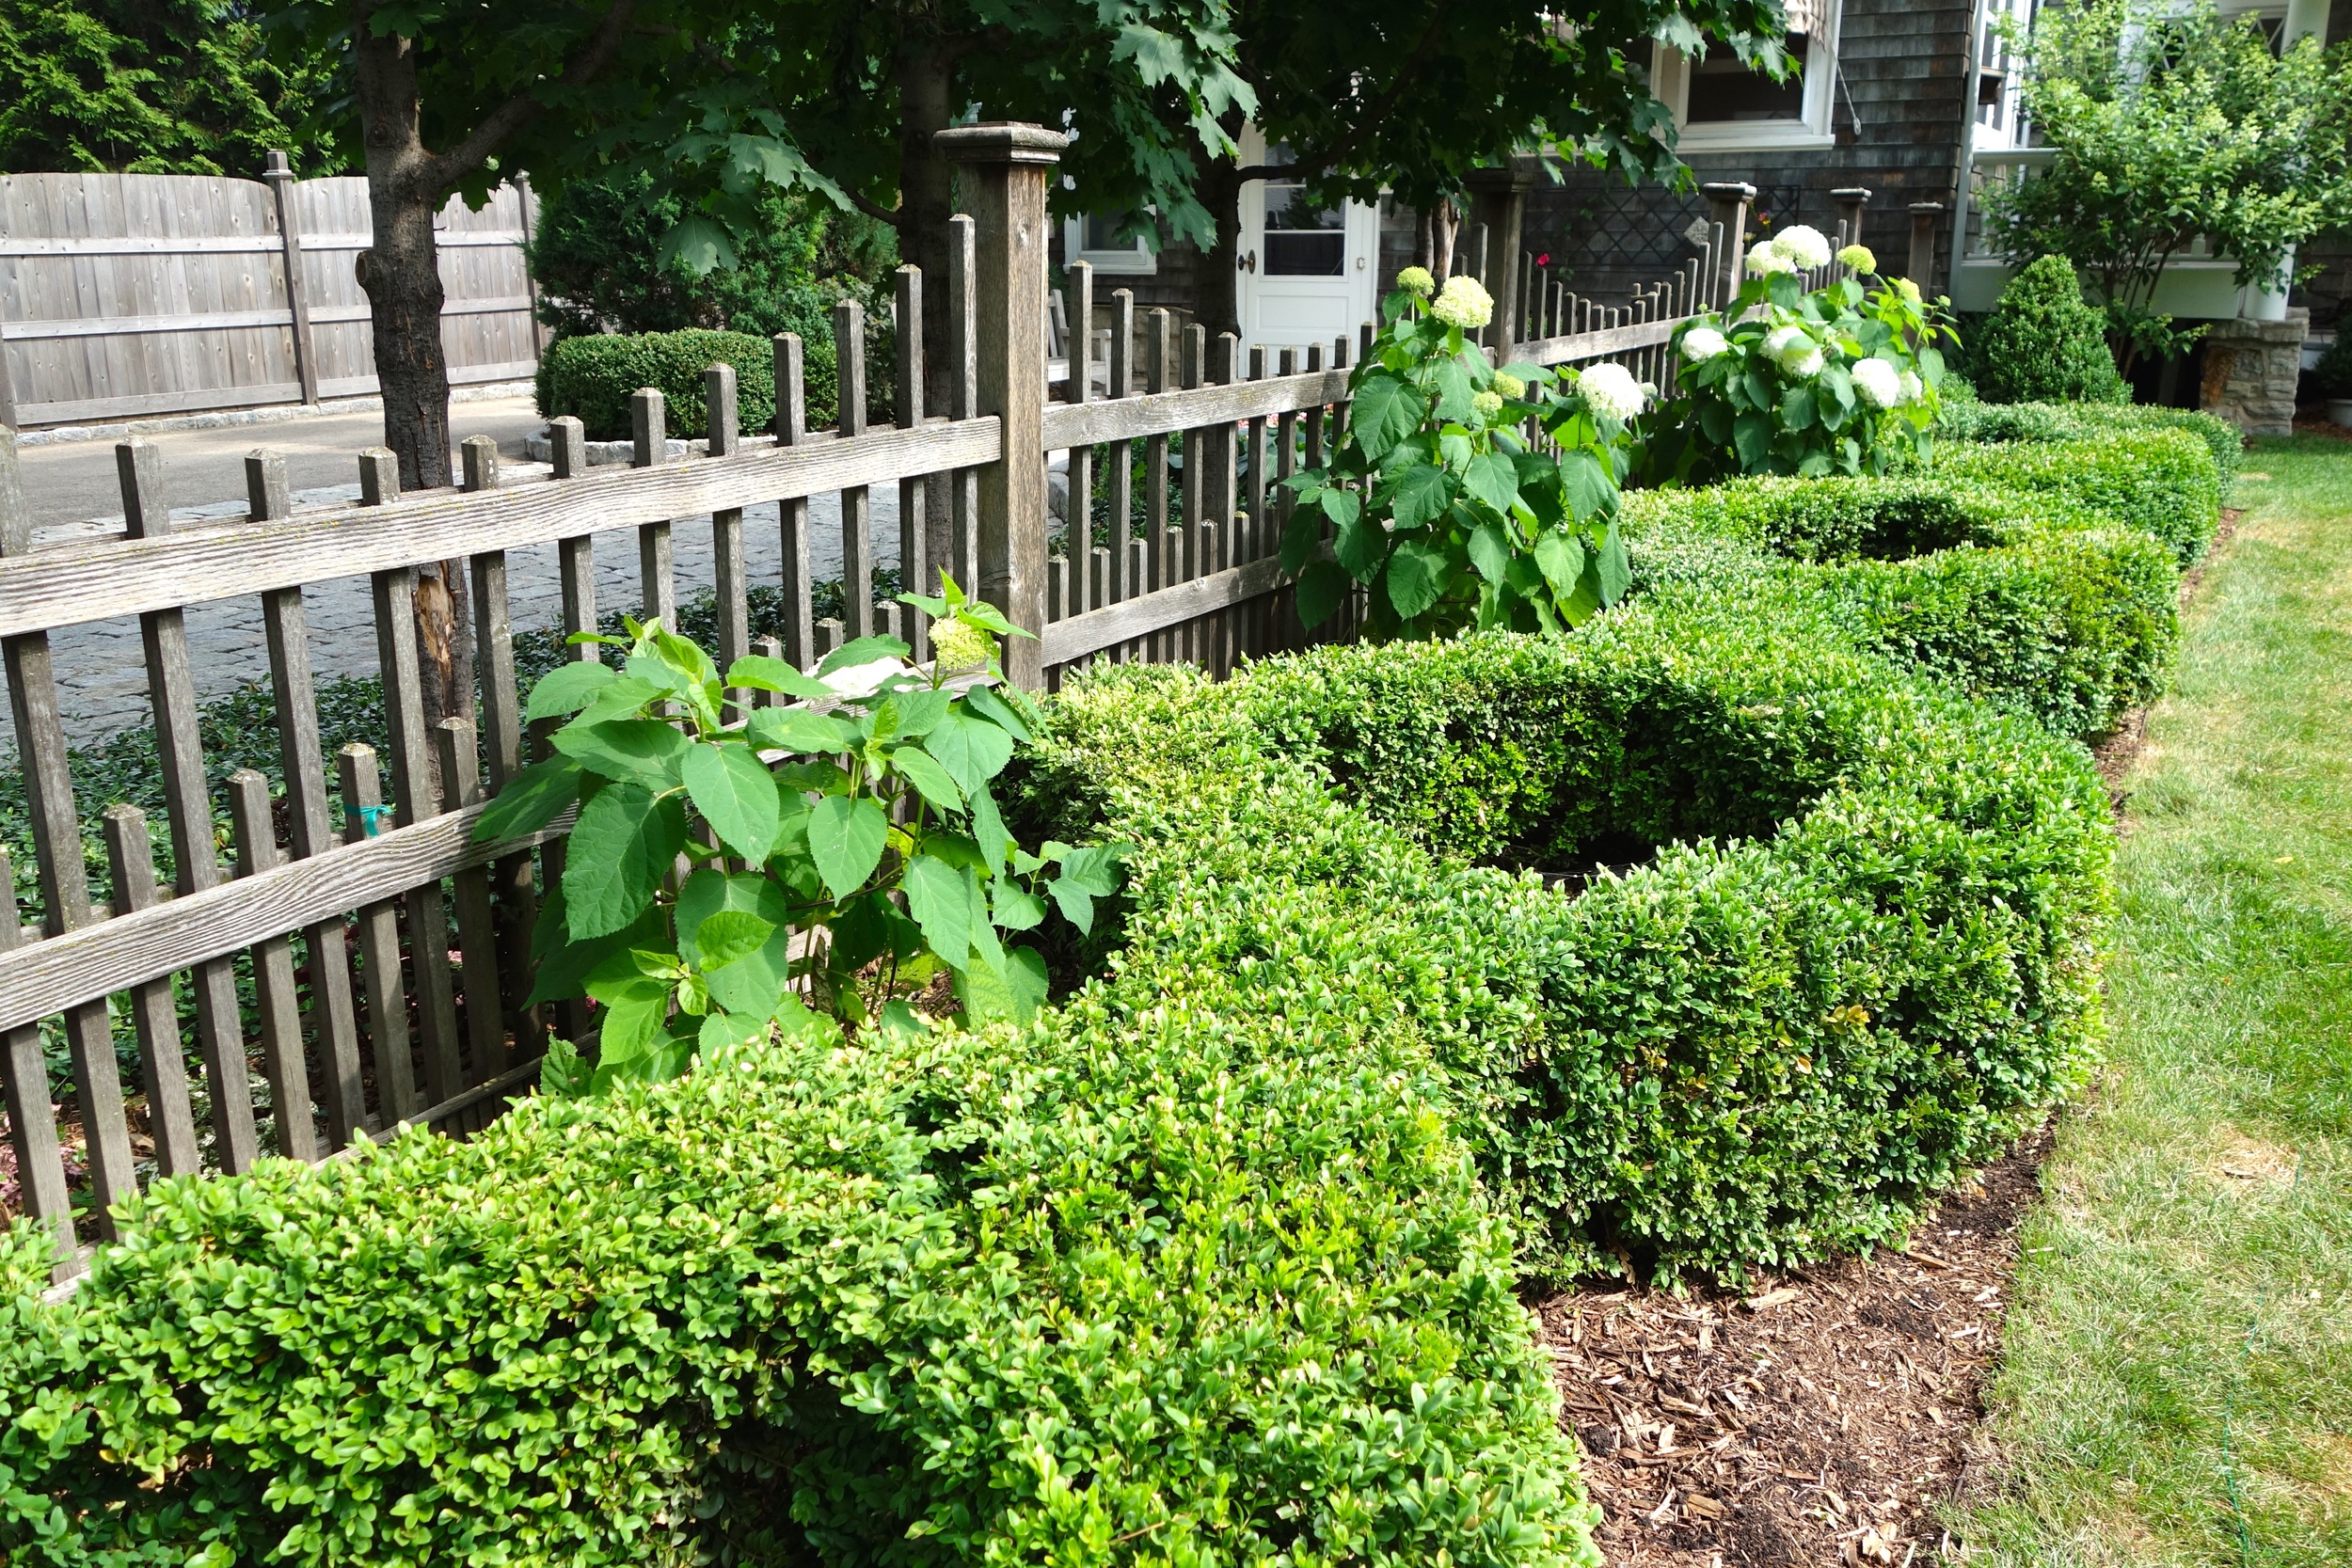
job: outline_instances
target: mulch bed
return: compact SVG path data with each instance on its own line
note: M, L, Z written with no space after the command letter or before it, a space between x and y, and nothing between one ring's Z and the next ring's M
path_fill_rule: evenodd
M2028 1138L1917 1227L1905 1250L1835 1261L1753 1282L1745 1292L1584 1287L1538 1307L1568 1424L1582 1447L1585 1481L1606 1515L1599 1540L1612 1568L1770 1568L1785 1565L1934 1563L1949 1544L1931 1510L1967 1488L1991 1454L1979 1427L1982 1381L1997 1355L2001 1318L2017 1259L2016 1226L2037 1193L2037 1170L2050 1144L2047 1130Z

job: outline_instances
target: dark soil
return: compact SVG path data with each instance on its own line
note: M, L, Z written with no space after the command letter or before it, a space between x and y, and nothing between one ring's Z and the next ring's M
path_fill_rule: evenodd
M2037 1193L2037 1170L2049 1147L2047 1131L2031 1136L1925 1220L1903 1251L1839 1260L1757 1281L1744 1293L1586 1287L1539 1307L1565 1410L1583 1450L1585 1481L1607 1516L1599 1540L1613 1568L1756 1568L1788 1565L1935 1563L1948 1544L1933 1518L1934 1504L1956 1496L1989 1457L1979 1426L1982 1381L1997 1355L2001 1319L2017 1257L2015 1227Z

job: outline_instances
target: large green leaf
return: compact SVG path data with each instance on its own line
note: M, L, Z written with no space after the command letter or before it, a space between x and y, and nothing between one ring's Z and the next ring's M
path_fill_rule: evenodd
M1358 446L1376 459L1418 428L1428 411L1427 402L1417 388L1395 375L1376 372L1366 375L1353 391L1349 405L1349 434Z
M829 675L839 671L888 657L904 657L912 652L907 643L893 636L876 635L855 639L835 649L820 662L818 672L818 676Z
M1375 518L1360 517L1338 529L1334 545L1334 557L1358 581L1369 583L1375 576L1388 549L1388 536Z
M722 912L746 912L773 927L783 927L789 919L789 906L781 889L768 878L755 873L729 874L708 866L693 873L681 887L675 909L679 951L696 968L717 967L711 958L702 950L699 939L701 925L707 920Z
M1743 469L1753 472L1762 472L1769 460L1773 431L1771 418L1763 413L1748 412L1738 416L1734 422L1733 443Z
M1441 421L1466 422L1471 414L1476 388L1469 371L1457 359L1447 358L1438 361L1433 370L1432 381L1438 396L1435 413Z
M888 818L877 801L866 797L826 796L812 808L806 832L810 853L826 886L836 900L844 898L863 885L879 863L887 837Z
M957 990L971 1022L978 1023L1003 1020L1025 1025L1048 996L1047 974L1042 958L1031 948L1020 947L1007 951L1002 967L977 956L958 980Z
M1015 745L1012 736L1006 729L968 710L952 709L925 740L925 749L940 763L967 797L983 788L1009 762Z
M1362 498L1359 492L1340 487L1328 487L1318 492L1316 498L1322 511L1333 523L1343 527L1355 521L1362 512Z
M570 758L558 756L532 765L508 782L478 818L471 835L476 842L491 842L534 832L554 820L580 797L580 768Z
M1318 561L1310 563L1298 578L1295 590L1295 605L1302 626L1312 627L1328 619L1340 607L1356 585L1350 575L1333 562Z
M1588 518L1613 500L1616 488L1613 478L1595 453L1581 448L1562 452L1560 460L1560 474L1570 515L1579 522Z
M1534 550L1534 562L1545 582L1551 590L1556 598L1565 600L1572 596L1584 568L1585 551L1580 540L1565 530L1548 531L1537 539Z
M573 727L585 727L621 719L636 717L646 704L660 697L661 689L636 677L624 674L600 687L587 705L577 713L572 721Z
M554 749L575 760L581 768L613 781L637 784L653 791L672 790L680 784L678 768L690 745L686 736L669 723L651 719L621 719L592 724L573 723L557 732L553 738Z
M596 937L626 927L646 910L685 844L685 816L682 800L675 794L658 797L637 784L615 783L598 791L583 807L566 845L563 884L568 930L574 938Z
M1451 556L1445 548L1421 540L1406 540L1399 544L1389 559L1385 580L1387 595L1400 616L1409 621L1426 612L1439 598L1451 578L1453 569Z
M1016 842L1005 826L992 793L984 787L970 796L972 835L989 875L993 877L1000 875Z
M1467 494L1501 514L1508 515L1518 499L1519 484L1518 467L1509 456L1497 452L1486 452L1474 457L1463 473L1462 485Z
M1436 465L1417 465L1395 475L1389 499L1393 520L1400 529L1420 528L1442 515L1453 501L1454 483L1448 471Z
M757 745L765 749L805 754L834 754L856 750L863 738L856 725L832 716L797 708L766 708L755 710L747 722L747 732Z
M689 748L679 768L690 800L729 849L752 863L765 862L773 847L781 814L781 798L774 779L749 748L739 745L699 742Z
M615 671L600 662L568 661L549 672L533 686L526 706L525 719L532 721L550 717L575 713L594 700L600 691L618 678Z
M755 914L738 910L721 910L704 920L697 931L697 944L707 968L723 968L757 951L775 932L778 927Z
M919 855L908 864L902 884L909 912L922 928L926 944L933 954L952 969L961 970L968 961L972 943L971 901L965 879L970 873L930 855Z
M1492 584L1503 584L1513 552L1509 537L1502 525L1488 519L1470 531L1467 546L1467 552L1473 566L1484 579Z
M727 673L725 683L730 688L764 690L806 700L821 700L833 696L831 688L783 660L764 656L746 656L736 660Z
M890 765L913 784L923 800L942 813L960 813L965 805L962 792L945 768L917 745L908 744L896 749L890 755Z
M1604 607L1615 603L1630 586L1631 571L1622 532L1613 528L1597 556L1596 563L1599 587L1599 602Z

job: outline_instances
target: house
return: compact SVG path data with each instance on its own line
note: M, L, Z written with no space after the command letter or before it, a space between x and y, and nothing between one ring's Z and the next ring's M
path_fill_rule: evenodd
M1862 192L1861 234L1890 272L1911 272L1965 313L1989 309L2012 270L1985 249L1978 193L1985 181L2019 177L2039 158L2019 115L2019 66L1998 36L2003 19L2027 20L2037 0L1788 0L1789 49L1804 68L1793 80L1774 83L1719 48L1697 59L1661 46L1653 51L1652 80L1678 123L1678 149L1701 184L1754 186L1746 231L1753 241L1797 221L1832 232ZM1245 346L1325 341L1368 315L1398 268L1417 259L1417 215L1391 200L1335 213L1306 211L1294 187L1269 182L1260 201L1246 200L1240 287ZM1549 178L1525 161L1516 262L1544 284L1611 301L1674 273L1697 255L1711 205L1705 192L1630 186L1619 177L1556 164ZM2279 365L2331 339L2352 288L2352 234L2332 234L2307 246L2302 261L2323 270L2284 299L2237 288L2228 258L2195 257L2173 263L2157 304L2185 319L2233 324L2211 335L2216 343L2268 341L2253 359L2237 351L2240 376L2277 387ZM1082 218L1063 225L1057 261L1084 257L1094 264L1098 293L1131 287L1140 307L1188 308L1200 258L1189 245L1110 245L1115 220ZM2149 401L2230 404L2229 371L2207 351L2153 371L2139 394ZM2223 10L2255 9L2290 36L2316 30L2324 40L2352 36L2352 0L2222 0ZM2308 310L2310 345L2285 330ZM1488 262L1490 287L1503 258Z

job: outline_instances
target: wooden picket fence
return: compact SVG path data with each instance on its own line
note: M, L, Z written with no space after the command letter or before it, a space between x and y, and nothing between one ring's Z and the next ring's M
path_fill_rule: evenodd
M633 531L644 615L675 616L672 529L707 516L715 546L719 664L763 651L808 667L846 638L895 629L922 650L922 626L874 601L870 488L899 485L902 575L912 585L947 565L1038 638L1008 641L1009 678L1040 689L1091 659L1194 660L1216 672L1306 641L1277 559L1287 471L1318 462L1343 424L1350 361L1363 340L1248 358L1151 311L1138 336L1127 293L1112 295L1106 395L1096 395L1091 331L1071 333L1067 402L1046 397L1046 181L1062 138L1017 124L946 132L974 210L954 220L946 278L899 269L896 423L865 424L863 330L849 305L836 319L843 422L832 432L805 429L798 338L776 339L776 423L758 436L739 430L732 371L710 371L708 455L668 461L661 395L637 394L634 466L590 470L578 420L555 420L553 478L500 486L494 442L466 441L461 488L402 496L389 451L359 452L360 504L294 512L278 459L249 458L251 517L236 523L174 527L166 512L156 448L121 447L127 536L34 548L11 436L0 429L0 640L32 817L40 920L0 911L0 1062L22 1208L56 1226L64 1275L114 1226L108 1208L157 1175L245 1171L266 1152L311 1161L412 1122L466 1133L532 1081L546 1038L591 1032L580 1005L526 1008L538 894L561 876L565 822L525 839L477 847L471 824L530 755L507 606L509 552L556 542L565 631L598 626L595 552ZM125 804L104 812L109 900L90 889L48 640L55 629L135 614L141 625L176 880L159 887L146 815ZM219 863L183 622L187 607L251 594L263 600L284 795L248 769L227 783L232 865ZM322 753L302 589L363 574L371 578L389 749ZM413 597L419 562L469 562L480 718L425 726ZM1501 357L1560 365L1613 357L1658 380L1676 317L1661 312L1495 347ZM743 509L779 501L785 622L777 638L752 635ZM809 497L841 494L845 619L812 619ZM1737 274L1737 222L1661 297L1684 312L1708 307ZM1057 552L1048 532L1047 462L1066 451L1073 519ZM949 342L922 342L922 289L947 288ZM948 408L923 406L926 355L944 350L953 370ZM73 1082L53 1108L43 1033L62 1039ZM950 562L925 559L931 507L947 508ZM1093 320L1092 278L1081 264L1069 277L1075 320ZM135 1035L137 1087L125 1096L116 1036Z

